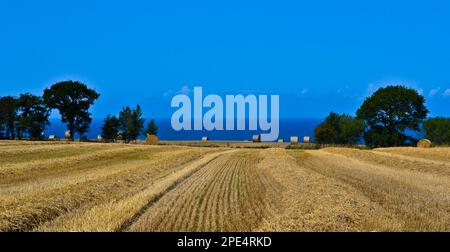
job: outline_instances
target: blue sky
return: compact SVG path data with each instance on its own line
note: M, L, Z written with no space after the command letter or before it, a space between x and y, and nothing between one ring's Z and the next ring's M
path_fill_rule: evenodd
M444 1L353 1L231 1L20 1L2 0L0 4L0 95L16 95L28 91L37 94L55 82L68 79L81 80L102 94L92 111L95 118L118 112L122 106L141 104L146 117L165 117L171 115L170 100L175 93L188 93L196 86L202 86L204 93L229 94L280 94L281 117L323 117L331 111L353 114L364 99L379 87L391 84L401 84L416 88L424 95L432 116L450 116L450 1Z

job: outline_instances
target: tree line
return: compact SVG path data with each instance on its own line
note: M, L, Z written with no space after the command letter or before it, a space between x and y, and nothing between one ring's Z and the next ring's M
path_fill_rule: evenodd
M135 109L128 107L124 107L120 112L118 117L111 115L107 115L103 122L103 126L101 128L102 132L102 136L105 141L110 141L114 142L118 140L122 140L128 143L129 142L134 141L142 134L153 135L157 135L158 131L155 121L151 119L146 129L144 131L144 123L145 121L142 117L142 112L141 108L138 104Z
M70 133L70 138L73 142L75 134L79 134L81 140L88 131L92 121L92 117L89 111L90 108L101 95L94 90L89 88L84 83L70 80L56 83L43 91L43 95L39 96L28 93L21 94L19 97L8 96L0 97L0 139L21 139L25 138L35 140L43 139L45 129L50 125L49 118L50 114L53 109L57 109L61 116L61 120L66 126ZM157 134L157 126L152 119L146 131L143 131L144 120L142 117L142 111L139 104L136 109L132 109L125 107L120 113L119 118L109 116L106 118L102 127L102 134L105 139L116 140L119 135L127 142L137 139L139 135L146 133Z
M382 147L412 145L416 145L417 139L406 133L410 131L422 132L428 139L437 144L450 144L450 119L441 117L427 119L428 110L425 106L425 98L414 89L402 86L388 86L379 89L365 100L354 116L331 112L321 124L314 129L315 142L321 144L333 144L354 145L364 141L367 146L374 147ZM0 139L21 139L25 138L35 140L44 138L43 132L50 125L49 117L52 110L56 108L61 116L61 120L70 132L70 139L74 141L74 135L79 133L80 139L88 132L92 118L89 109L101 95L94 90L89 88L83 83L76 81L59 82L44 90L42 96L25 93L17 97L10 96L0 97ZM135 141L141 134L157 135L159 129L152 118L145 130L141 107L137 104L136 108L124 107L117 116L109 115L104 119L102 127L102 136L105 141L113 141L122 140L126 142Z
M365 144L370 147L383 147L415 145L418 139L414 138L408 132L419 132L425 135L426 138L437 144L450 144L450 118L437 117L427 119L428 110L425 105L425 98L415 90L404 86L388 86L379 89L364 101L360 108L356 112L355 117L348 115L331 112L321 124L314 129L315 142L321 144L331 144L354 145L360 143L364 140Z

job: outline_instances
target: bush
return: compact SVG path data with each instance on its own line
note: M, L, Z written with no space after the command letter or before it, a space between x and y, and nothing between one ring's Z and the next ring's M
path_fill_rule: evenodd
M450 118L437 117L435 118L431 118L427 120L423 123L423 129L425 133L427 139L431 140L433 144L450 144Z
M364 121L356 119L351 116L347 115L339 115L335 113L331 112L327 117L323 123L322 123L314 130L315 142L321 144L342 144L353 145L358 143L361 139L362 135L364 131Z

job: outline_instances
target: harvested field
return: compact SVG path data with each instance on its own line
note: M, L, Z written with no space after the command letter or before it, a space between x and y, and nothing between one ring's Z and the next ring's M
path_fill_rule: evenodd
M186 180L149 209L139 220L130 227L130 231L218 231L251 230L257 227L270 208L270 200L276 195L271 195L270 187L273 182L264 171L257 166L262 157L258 151L240 151L242 152L224 155L210 163L193 176Z
M288 150L281 148L258 149L193 147L168 145L160 146L82 143L0 141L0 231L7 231L450 231L450 148L387 148L371 150L362 150L346 148L327 148L319 150Z

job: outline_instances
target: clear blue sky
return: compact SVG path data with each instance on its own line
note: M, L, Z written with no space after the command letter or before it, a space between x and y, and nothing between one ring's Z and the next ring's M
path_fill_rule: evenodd
M247 93L280 95L281 117L323 117L330 111L353 114L366 96L381 86L389 84L401 84L416 88L424 95L432 116L450 116L450 1L386 1L307 1L215 1L22 1L2 0L0 6L0 95L16 95L28 91L37 94L56 81L70 79L81 80L103 94L92 110L95 117L118 112L122 106L141 103L146 117L162 117L171 115L170 98L178 92L189 92L195 86L204 86L204 93L232 94Z

